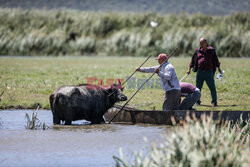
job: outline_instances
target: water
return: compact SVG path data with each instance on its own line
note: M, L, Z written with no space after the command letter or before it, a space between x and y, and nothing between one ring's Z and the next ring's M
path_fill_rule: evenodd
M12 111L0 111L0 116L2 123L2 127L0 127L0 166L13 166L17 167L30 166L89 166L87 167L95 166L114 166L115 162L112 157L114 155L119 157L119 148L122 148L124 154L130 157L134 150L141 150L146 145L142 137L147 137L149 143L157 143L163 140L162 135L167 133L168 127L164 126L140 125L105 124L97 125L83 125L87 123L83 121L75 121L72 126L52 126L52 116L51 111L43 110L38 110L38 117L41 121L46 123L52 129L46 130L29 130L25 129L26 122L25 119L25 113L31 114L34 110L14 110Z

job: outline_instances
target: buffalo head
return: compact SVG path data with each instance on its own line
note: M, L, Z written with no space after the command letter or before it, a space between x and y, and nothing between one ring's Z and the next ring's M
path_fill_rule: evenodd
M108 87L99 86L101 87L101 88L105 90L106 93L108 93L109 97L115 101L117 102L120 101L126 101L127 99L127 98L123 93L124 86L123 88L122 85L120 81L119 80L119 84L113 84Z

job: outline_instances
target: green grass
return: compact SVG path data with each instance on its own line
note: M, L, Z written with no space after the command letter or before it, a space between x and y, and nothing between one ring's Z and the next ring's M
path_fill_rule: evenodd
M141 64L146 59L141 57L90 57L6 57L0 57L0 94L4 91L3 95L1 97L0 108L12 108L20 106L26 108L36 108L39 103L41 108L49 109L49 95L57 88L63 85L74 85L87 82L87 77L96 77L105 81L110 78L118 79L119 78L124 79L132 74L135 68ZM221 81L216 80L216 84L218 96L218 102L219 106L215 110L250 110L249 100L250 102L250 59L244 58L220 58L221 66L225 73ZM164 93L162 89L145 89L138 92L136 96L129 102L129 105L134 106L140 109L161 110L164 97ZM190 58L174 57L169 60L175 67L179 79L183 77L186 73ZM211 97L208 88L205 83L202 92L201 104L210 105ZM195 73L191 73L184 81L195 84ZM147 78L152 74L141 73L137 73L133 76L138 79ZM136 90L134 89L125 89L124 92L129 99ZM144 66L148 66L156 65L156 61L152 58ZM198 106L197 110L210 110L210 107L202 106ZM152 77L156 79L159 77L157 76Z

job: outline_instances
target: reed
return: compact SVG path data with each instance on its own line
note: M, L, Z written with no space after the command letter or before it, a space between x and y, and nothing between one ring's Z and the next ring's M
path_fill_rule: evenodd
M25 114L26 124L25 128L27 129L34 130L40 130L38 129L46 130L50 128L44 123L46 122L42 122L38 119L37 112L39 108L39 106L35 112L32 112L31 116L28 115L28 113Z
M0 55L50 55L54 56L63 55L81 55L90 54L97 55L146 56L149 54L155 54L178 47L180 48L179 53L185 56L192 54L199 45L199 38L204 36L208 38L209 43L216 49L219 56L228 57L248 57L250 49L249 36L250 24L250 13L236 13L226 16L212 16L201 14L187 15L189 14L170 15L162 15L154 13L146 13L142 14L130 13L104 12L85 12L70 10L33 10L11 9L4 9L0 8ZM150 23L152 20L158 23L158 27L151 27Z
M117 167L128 167L132 166L134 167L141 166L139 167L173 166L209 166L214 167L225 166L249 166L250 162L248 158L249 152L250 121L246 122L242 120L236 124L228 123L221 125L215 124L217 123L210 118L212 117L207 118L203 117L201 121L193 120L189 119L182 127L175 127L171 135L166 136L165 141L161 144L148 147L144 152L135 153L131 159L127 160L121 150L120 157L114 156L114 159Z

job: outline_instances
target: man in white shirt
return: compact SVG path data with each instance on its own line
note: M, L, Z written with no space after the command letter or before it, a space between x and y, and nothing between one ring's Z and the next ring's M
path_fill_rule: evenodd
M163 110L178 110L181 96L181 91L178 78L177 77L176 73L173 66L167 60L168 58L166 54L162 53L160 54L159 54L157 59L156 59L160 65L152 67L137 68L136 71L138 71L148 73L153 73L153 72L157 73L160 78L163 90L165 91L165 100L163 106ZM163 64L161 67L159 66L162 64Z

